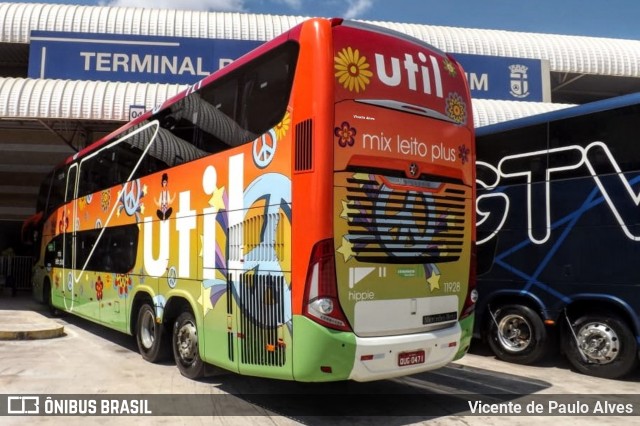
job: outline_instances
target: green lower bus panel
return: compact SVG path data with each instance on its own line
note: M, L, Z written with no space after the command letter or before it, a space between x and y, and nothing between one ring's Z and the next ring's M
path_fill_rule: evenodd
M355 335L351 333L335 331L321 326L303 316L293 315L293 341L294 379L298 381L311 382L323 382L345 380L349 378L354 365L356 346Z

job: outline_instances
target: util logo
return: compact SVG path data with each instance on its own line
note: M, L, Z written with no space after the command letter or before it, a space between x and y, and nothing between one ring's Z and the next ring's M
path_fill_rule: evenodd
M405 53L403 62L400 58L390 57L390 74L387 68L387 61L384 55L379 54L375 54L376 64L376 69L378 77L383 84L393 87L400 86L405 78L409 89L413 91L421 91L426 94L433 94L433 89L437 97L443 98L443 90L440 70L437 59L431 55L426 55L422 52L417 53L418 62L417 64L412 55ZM431 75L433 75L433 82L432 80Z
M375 52L375 74L378 80L383 84L390 87L398 87L405 86L408 90L421 92L443 98L442 80L439 63L435 56L419 52L415 56L406 52L403 58L383 55ZM335 76L345 89L359 93L365 90L370 83L374 73L370 70L371 66L366 56L360 54L360 50L347 47L338 52L334 59Z

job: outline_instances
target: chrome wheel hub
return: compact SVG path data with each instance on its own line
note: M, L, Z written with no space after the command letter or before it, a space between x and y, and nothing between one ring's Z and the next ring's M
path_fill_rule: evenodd
M501 318L498 324L498 337L500 342L503 347L511 352L519 352L523 351L529 347L531 343L531 326L522 316L510 314Z
M584 325L577 331L577 337L580 350L584 353L588 360L594 363L605 364L613 361L618 355L620 348L619 339L615 331L607 325L599 322L592 322Z

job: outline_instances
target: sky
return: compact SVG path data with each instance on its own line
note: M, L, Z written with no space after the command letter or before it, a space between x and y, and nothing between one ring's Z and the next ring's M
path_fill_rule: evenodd
M28 3L53 3L168 8L173 9L244 12L304 16L338 17L376 21L385 21L459 27L531 32L640 40L640 1L636 0L349 0L48 0L22 0Z

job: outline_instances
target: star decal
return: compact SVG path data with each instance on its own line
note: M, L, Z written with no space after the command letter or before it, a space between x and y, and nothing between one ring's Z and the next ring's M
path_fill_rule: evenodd
M220 187L222 188L216 188L213 192L212 196L209 201L209 205L213 207L218 211L225 208L224 200L223 195L224 195L225 187Z
M432 273L431 277L427 279L428 285L429 283L430 291L432 292L437 289L439 290L440 288L439 284L440 276L439 274L433 273Z
M354 245L350 242L344 237L342 239L342 244L340 248L338 248L337 252L342 254L344 257L344 261L347 262L354 255L353 248Z
M341 201L343 209L341 215L340 213L340 217L348 221L349 221L353 220L349 218L349 213L353 214L358 212L358 210L350 207L348 202L344 200Z
M211 288L204 288L202 291L200 296L197 301L203 308L204 313L205 317L209 311L213 309L213 306L211 302Z

